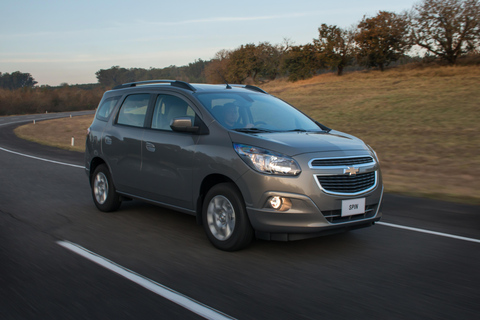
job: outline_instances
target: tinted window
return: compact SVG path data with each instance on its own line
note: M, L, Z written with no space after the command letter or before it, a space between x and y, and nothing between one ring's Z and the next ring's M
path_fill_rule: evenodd
M189 106L187 102L175 96L169 95L159 95L156 100L154 112L152 122L152 128L156 129L167 130L171 131L170 125L172 120L179 117L190 117L194 118L195 114L194 110Z
M108 120L109 117L120 97L121 96L116 96L118 97L111 97L107 99L104 100L99 107L97 113L97 118L104 121Z
M118 115L117 122L119 124L137 127L143 127L149 102L150 94L135 94L127 97L124 101L121 107Z

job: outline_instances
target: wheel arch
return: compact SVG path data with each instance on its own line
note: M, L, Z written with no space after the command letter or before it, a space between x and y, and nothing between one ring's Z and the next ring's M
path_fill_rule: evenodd
M99 165L105 164L109 170L110 172L110 168L109 167L103 159L99 157L94 157L90 162L89 179L90 185L92 181L92 177L96 169Z
M212 174L205 177L201 183L197 201L196 210L196 218L197 224L202 225L202 209L204 200L207 193L212 187L220 183L228 182L234 184L238 190L241 195L240 190L233 180L228 177L224 175L218 174Z

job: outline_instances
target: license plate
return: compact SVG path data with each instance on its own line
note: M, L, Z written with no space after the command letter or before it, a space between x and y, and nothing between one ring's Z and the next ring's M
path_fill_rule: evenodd
M365 211L365 198L359 198L361 199L343 200L342 203L342 208L341 215L342 217L360 214L363 214Z

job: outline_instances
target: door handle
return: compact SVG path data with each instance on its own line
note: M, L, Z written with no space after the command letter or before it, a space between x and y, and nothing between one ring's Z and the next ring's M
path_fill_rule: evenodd
M107 136L106 136L104 140L105 142L105 144L110 145L112 144L112 140L111 137Z
M154 144L150 142L146 142L146 149L151 152L155 152L155 148L156 149Z

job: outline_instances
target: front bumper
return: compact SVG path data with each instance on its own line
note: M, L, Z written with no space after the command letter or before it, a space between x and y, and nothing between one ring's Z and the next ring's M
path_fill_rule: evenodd
M314 237L324 234L329 234L372 225L381 218L381 206L383 195L383 185L381 172L378 163L350 166L358 169L356 177L360 177L364 173L370 173L372 183L358 190L348 190L348 193L330 189L325 190L319 181L321 177L340 176L349 178L344 169L351 169L347 166L320 167L312 165L312 159L326 158L325 153L300 155L296 159L304 169L299 176L287 177L262 175L251 170L237 181L244 197L249 218L258 238L276 240L290 240ZM345 216L341 214L343 201L365 198L365 212L357 215ZM268 205L268 199L273 196L285 197L291 200L291 208L285 211L275 210ZM329 153L330 158L337 158L362 157L371 155L360 152ZM354 180L355 184L364 182Z
M357 215L342 217L338 205L336 210L327 210L321 211L310 198L303 195L285 193L267 192L262 198L267 199L273 195L278 195L284 197L288 197L292 202L292 209L284 212L282 212L272 209L247 207L247 211L252 225L256 232L257 238L269 240L280 240L284 241L301 239L330 234L373 225L375 221L379 221L382 215L381 208L381 204L383 196L383 187L371 194L363 195L366 199L366 208L365 213ZM336 202L340 204L343 199L336 199Z

